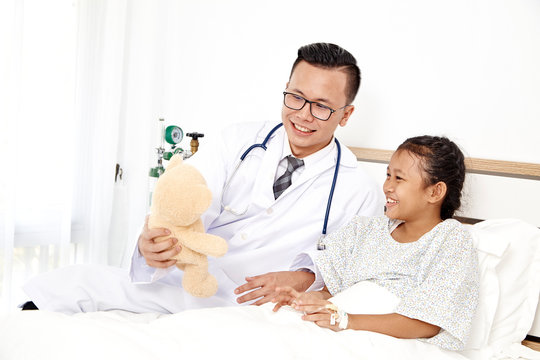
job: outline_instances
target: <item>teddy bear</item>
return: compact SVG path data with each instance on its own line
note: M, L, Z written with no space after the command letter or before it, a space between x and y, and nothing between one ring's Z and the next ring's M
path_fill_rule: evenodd
M148 224L148 228L168 228L172 234L164 237L156 238L155 241L163 241L171 237L178 239L178 243L181 247L180 253L174 257L177 261L176 266L184 272L182 283L183 288L192 295L198 297L209 297L215 294L218 288L217 279L208 272L208 261L207 256L219 257L224 255L228 248L227 242L222 238L205 232L200 216L208 209L212 200L212 195L202 174L194 167L184 162L180 155L174 155L170 160L165 172L158 178L152 197L152 202Z

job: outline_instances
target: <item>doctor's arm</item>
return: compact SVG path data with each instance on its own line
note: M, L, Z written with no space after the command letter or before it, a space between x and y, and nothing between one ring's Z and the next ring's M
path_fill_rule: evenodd
M299 292L311 291L321 289L324 285L322 278L313 262L312 258L316 254L306 253L302 253L295 258L290 268L292 271L273 272L258 276L246 278L246 283L235 290L235 294L239 294L250 291L236 300L240 303L250 301L262 297L262 298L255 302L254 305L261 305L274 299L280 291L275 288L287 288Z
M315 280L315 276L313 273L302 271L282 271L278 272L272 272L261 275L250 277L246 277L246 283L235 289L235 294L239 295L246 292L247 293L237 298L237 303L243 303L258 299L253 305L261 305L273 300L276 294L276 288L291 287L297 291L302 292L308 289Z

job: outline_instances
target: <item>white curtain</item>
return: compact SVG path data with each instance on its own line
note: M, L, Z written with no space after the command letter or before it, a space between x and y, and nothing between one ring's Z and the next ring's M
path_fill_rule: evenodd
M119 129L117 159L123 170L122 180L115 183L114 189L112 218L109 233L108 264L127 267L148 209L149 197L149 168L156 165L156 148L159 144L159 118L165 118L165 124L178 123L179 119L171 115L170 107L177 107L180 100L170 89L172 74L177 65L172 62L170 53L183 45L179 42L174 43L170 40L172 36L169 24L173 6L178 1L158 0L154 1L138 0L127 1L125 39L123 43L124 55L122 102Z
M26 299L20 288L31 276L73 263L99 263L125 265L146 211L147 174L153 139L151 133L158 116L152 96L156 96L155 63L145 75L141 75L141 66L155 61L154 55L142 64L135 53L141 46L131 18L146 11L142 2L95 0L5 0L0 3L0 147L0 284L1 308L13 307ZM123 179L115 183L115 169L117 162L124 169ZM153 44L153 36L145 44ZM128 67L128 55L132 59Z

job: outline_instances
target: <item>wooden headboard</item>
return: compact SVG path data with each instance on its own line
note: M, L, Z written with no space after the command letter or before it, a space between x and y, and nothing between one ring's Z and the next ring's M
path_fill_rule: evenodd
M518 179L536 180L540 180L540 164L485 159L469 157L465 159L467 173L488 175ZM348 147L355 155L358 161L373 163L388 164L394 151L368 148L354 147ZM455 218L464 223L473 224L483 220L477 217L455 216Z
M540 164L494 160L475 158L466 158L465 162L468 172L473 173L520 178L535 180L540 180ZM391 156L395 151L355 147L348 147L355 155L359 161L382 163L389 163Z
M475 158L466 158L465 161L468 173L489 175L521 179L536 180L540 180L540 164L494 160ZM348 147L355 155L358 161L372 163L388 164L394 151L377 149L354 147ZM523 342L524 345L536 351L540 351L540 337L534 336L528 336ZM455 216L460 221L472 224L483 220L483 219ZM537 311L537 320L540 315Z

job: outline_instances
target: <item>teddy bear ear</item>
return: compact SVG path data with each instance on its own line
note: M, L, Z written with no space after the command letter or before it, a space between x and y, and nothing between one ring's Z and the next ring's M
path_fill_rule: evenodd
M182 164L183 160L182 156L178 154L174 154L176 155L173 155L168 164L167 169L172 168L181 164Z

